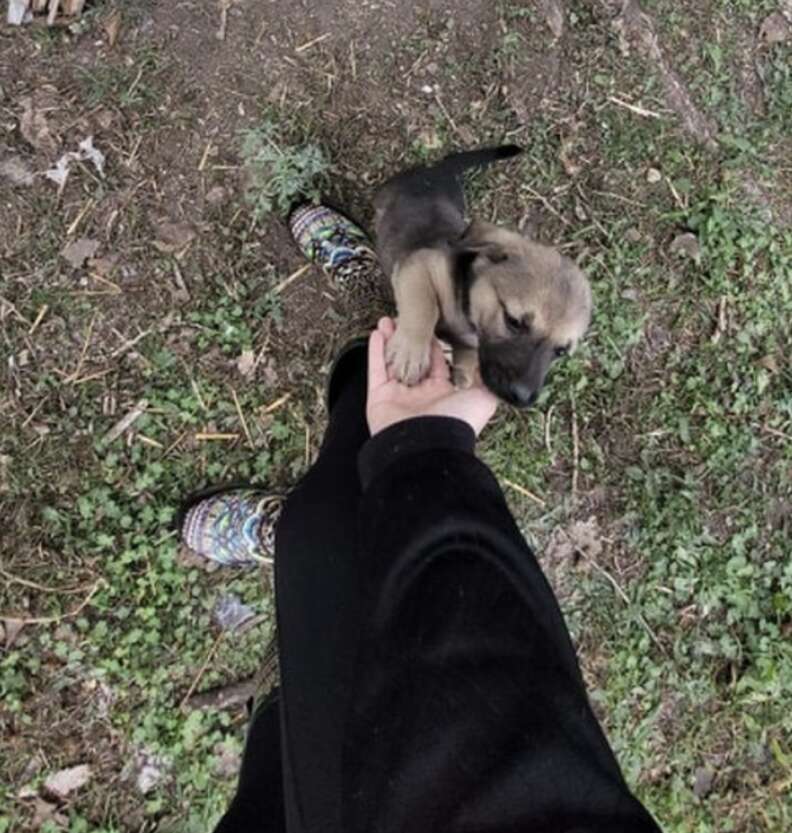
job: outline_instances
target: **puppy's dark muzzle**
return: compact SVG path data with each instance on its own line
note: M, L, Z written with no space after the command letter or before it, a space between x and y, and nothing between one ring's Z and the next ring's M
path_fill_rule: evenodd
M506 369L494 363L488 363L481 366L482 379L486 387L502 400L507 403L516 407L523 408L531 406L536 401L540 386L535 387L518 378Z

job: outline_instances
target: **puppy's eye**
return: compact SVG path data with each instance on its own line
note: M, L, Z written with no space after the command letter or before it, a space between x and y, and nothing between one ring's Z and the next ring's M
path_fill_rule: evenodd
M564 346L565 347L559 347L555 349L554 353L556 358L560 358L568 353L569 348Z

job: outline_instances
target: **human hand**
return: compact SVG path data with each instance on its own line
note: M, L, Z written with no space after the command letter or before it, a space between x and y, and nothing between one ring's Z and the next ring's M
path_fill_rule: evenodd
M367 419L372 436L395 423L414 417L425 416L442 416L458 418L470 424L477 436L494 414L497 406L497 398L481 384L480 380L473 386L464 390L456 389L451 382L451 373L438 341L433 341L430 372L427 377L415 385L409 387L398 381L386 362L386 346L396 331L396 326L391 318L382 318L369 338L368 371Z

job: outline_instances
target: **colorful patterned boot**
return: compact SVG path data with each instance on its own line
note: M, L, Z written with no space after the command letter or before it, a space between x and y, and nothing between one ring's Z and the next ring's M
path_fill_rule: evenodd
M324 269L336 291L338 312L350 323L345 337L374 328L380 316L394 313L394 304L389 280L382 272L368 237L362 229L338 211L323 205L305 204L294 209L288 219L288 225L296 244L305 257Z
M194 499L184 513L181 528L181 539L184 545L197 555L220 565L247 567L271 562L274 554L274 535L283 500L280 496L273 495L251 488L231 488L224 490L218 489Z

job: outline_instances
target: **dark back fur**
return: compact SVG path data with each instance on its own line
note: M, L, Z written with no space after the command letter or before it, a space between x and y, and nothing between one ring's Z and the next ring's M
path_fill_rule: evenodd
M484 166L519 154L522 150L513 144L500 147L468 151L450 155L434 165L416 167L397 175L386 182L375 196L377 249L385 272L390 275L395 264L411 252L423 248L442 248L459 239L466 228L462 175L467 168Z

